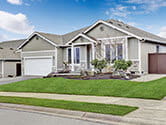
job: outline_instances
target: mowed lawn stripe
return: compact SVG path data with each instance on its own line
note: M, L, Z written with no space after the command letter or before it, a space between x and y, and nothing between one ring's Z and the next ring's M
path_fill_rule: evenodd
M15 83L0 85L0 91L21 92L27 92L48 93L66 94L85 95L105 96L126 97L135 98L156 99L161 99L166 96L166 78L159 79L154 81L146 82L136 82L125 80L76 80L61 78L48 78L44 79L40 78L42 79L35 79L17 82Z
M14 97L8 97L0 96L0 103L5 103L22 104L27 105L40 106L54 108L64 109L71 110L81 111L90 112L106 114L109 114L122 116L128 114L128 113L133 111L139 108L135 107L125 106L109 104L92 103L80 102L72 101L56 100L46 99L32 98Z

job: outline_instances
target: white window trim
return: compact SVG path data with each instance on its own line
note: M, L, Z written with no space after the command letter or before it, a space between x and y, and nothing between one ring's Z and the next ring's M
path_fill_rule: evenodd
M110 49L112 50L112 48L111 44L104 44L104 57L106 60L106 45L110 45ZM119 43L122 44L122 59L125 59L124 52L124 45L123 44L125 43ZM116 60L118 60L118 50L117 52L118 49L116 44ZM112 61L112 52L110 53L111 59Z
M39 51L25 51L20 53L36 53L49 52L56 52L56 50L43 50Z
M72 49L73 48L69 47L68 46L66 54L67 60L66 61L70 64L72 64ZM69 57L68 54L69 56L68 50L71 49L71 63L69 63L69 62L68 59L69 61Z
M74 58L74 65L80 65L81 61L81 51L80 47L76 47L74 47L74 57L77 57L76 56L76 51L75 53L76 49L77 48L79 48L79 63L76 63L76 59Z
M80 65L81 61L81 51L80 47L73 47L74 51L73 49L74 53L74 58L73 56L74 60L73 58L74 62L74 65ZM75 48L79 48L80 57L79 62L80 63L75 63L75 57L74 59L75 55ZM67 47L67 53L66 51L67 57L66 55L67 59L67 63L69 58L68 55L68 49L70 49L71 49L72 52L72 50L72 48L70 47L68 48ZM72 56L71 57L71 65L72 63ZM71 51L71 55L72 53Z

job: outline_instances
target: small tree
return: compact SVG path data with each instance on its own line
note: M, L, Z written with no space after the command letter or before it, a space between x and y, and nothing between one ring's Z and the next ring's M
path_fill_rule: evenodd
M132 62L130 61L121 60L117 60L114 62L114 66L112 66L116 69L114 70L117 71L121 70L126 71L132 64Z
M107 65L107 61L105 59L101 60L95 59L96 60L92 60L91 64L93 65L95 69L97 69L99 73L102 73L102 71Z

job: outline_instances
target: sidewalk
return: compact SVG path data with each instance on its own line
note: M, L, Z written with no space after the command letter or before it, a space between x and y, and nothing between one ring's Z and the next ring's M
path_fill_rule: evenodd
M142 75L142 76L135 79L130 80L132 81L143 82L146 82L156 80L161 78L166 77L166 74L145 74L147 75Z
M129 98L111 97L95 96L91 96L73 95L56 94L38 93L26 93L8 92L0 92L0 96L8 96L27 97L40 98L49 99L68 100L73 101L90 102L97 103L114 104L123 105L134 106L139 107L139 109L126 115L127 116L123 116L123 119L139 119L155 125L161 125L166 123L166 117L165 119L166 113L166 100L153 100L141 99Z

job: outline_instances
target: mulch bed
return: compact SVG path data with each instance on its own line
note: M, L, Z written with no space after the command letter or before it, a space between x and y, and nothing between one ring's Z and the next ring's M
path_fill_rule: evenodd
M84 80L88 80L103 79L115 79L126 80L130 80L141 76L137 75L131 75L130 74L129 79L121 77L120 75L112 75L112 73L104 73L102 74L98 74L94 76L82 76L84 77L80 76L59 76L61 77L69 79ZM57 75L56 77L58 77Z

